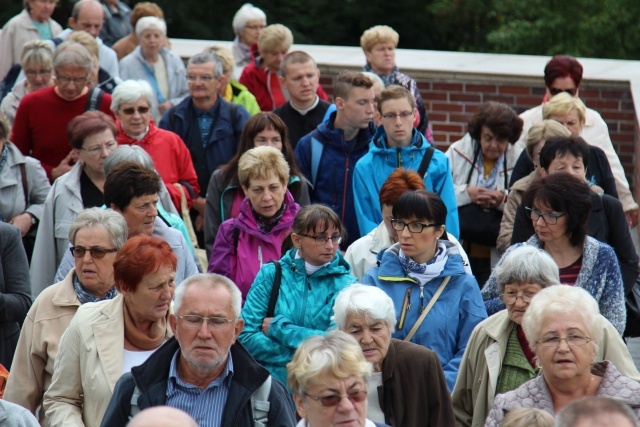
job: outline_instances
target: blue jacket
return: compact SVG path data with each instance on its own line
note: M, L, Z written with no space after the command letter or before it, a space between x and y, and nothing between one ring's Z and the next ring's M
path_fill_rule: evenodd
M292 249L281 258L282 274L280 291L275 308L275 313L268 331L268 336L261 331L261 326L266 314L274 281L275 267L273 263L265 264L258 273L249 292L241 315L245 322L245 326L239 337L241 343L261 365L268 369L274 377L286 384L287 373L286 364L292 360L295 351L302 342L310 336L323 334L334 325L331 321L332 311L336 296L343 288L357 280L350 272L350 267L339 251L330 264L320 269L309 276L306 272L304 258L296 258L297 249Z
M469 338L475 326L487 317L481 294L474 276L465 273L461 258L454 244L447 241L441 241L447 246L448 259L442 272L438 277L422 285L415 279L407 275L399 259L399 244L396 244L378 254L379 267L374 267L366 273L362 281L366 284L375 286L385 291L394 302L396 314L400 317L407 288L412 288L409 307L406 313L404 325L393 333L393 337L402 340L407 336L421 314L420 308L427 305L446 276L451 276L451 279L412 339L410 341L436 351L442 364L449 391L453 390L462 358Z
M302 137L296 146L295 153L301 171L312 184L311 203L319 203L329 206L338 214L346 228L347 234L346 238L342 245L343 250L360 237L354 202L352 181L354 168L359 159L367 153L368 145L376 129L372 121L367 129L361 129L352 143L347 144L342 130L334 128L336 113L333 113L329 120L322 123L312 132ZM313 178L312 165L313 140L320 143L323 147L315 182Z
M235 155L243 128L250 115L243 106L229 103L219 96L214 108L214 114L215 118L207 141L203 143L194 105L190 95L181 102L173 107L164 114L158 126L163 129L171 131L179 135L189 149L198 178L202 197L205 197L211 175L220 165L227 163Z
M357 216L360 234L364 236L379 225L383 221L379 199L379 191L386 180L395 169L401 167L417 172L427 149L431 145L423 135L414 129L412 142L408 147L387 148L386 133L383 126L379 126L369 147L369 151L356 164L353 179L353 189L355 200L355 208ZM426 189L439 195L447 208L446 230L459 239L459 228L458 213L452 175L448 159L441 151L436 149L424 177Z

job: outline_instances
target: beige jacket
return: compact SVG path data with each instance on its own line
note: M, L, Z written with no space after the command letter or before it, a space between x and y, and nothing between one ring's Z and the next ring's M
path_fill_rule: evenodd
M464 426L481 427L485 425L485 421L493 404L498 378L500 373L509 335L514 324L509 318L507 310L503 310L485 320L476 326L469 340L459 369L458 376L452 395L452 402L456 419L456 426ZM609 360L616 366L623 375L640 383L640 374L636 368L625 344L620 335L609 321L601 316L603 327L602 337L596 357L596 361Z
M523 196L535 180L536 181L540 176L538 170L535 170L527 176L520 179L513 184L509 190L505 207L503 211L503 215L501 220L500 229L497 241L497 247L500 254L503 254L510 245L517 209L522 202Z
M49 287L38 296L28 313L23 325L14 358L4 396L5 400L18 404L35 414L36 409L41 405L44 392L50 387L54 368L54 361L58 351L58 345L60 338L80 305L78 298L73 288L72 279L76 269L72 269L63 281ZM40 423L44 426L48 425L44 418L44 411L40 411Z
M117 381L122 376L124 344L123 296L120 294L111 300L95 303L88 303L81 306L61 339L60 346L55 362L52 382L44 397L44 407L51 426L78 426L99 427ZM172 334L167 321L166 339L170 338Z

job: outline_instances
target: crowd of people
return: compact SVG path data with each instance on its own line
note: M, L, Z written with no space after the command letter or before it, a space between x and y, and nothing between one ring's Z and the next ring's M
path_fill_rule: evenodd
M184 61L172 51L163 12L155 3L140 2L132 9L120 0L78 0L64 29L51 18L57 0L24 0L24 10L5 24L0 34L0 266L1 335L0 364L9 372L0 406L0 425L23 426L346 426L585 426L584 420L614 419L616 426L637 426L640 413L640 375L625 340L640 335L632 298L640 273L639 256L630 233L638 220L638 209L602 118L578 98L583 66L570 55L553 56L544 69L546 91L542 104L518 115L512 106L488 100L469 116L468 132L444 152L436 148L426 104L415 80L399 70L394 57L400 35L389 26L377 25L363 32L360 42L365 57L362 72L342 70L335 78L330 99L320 84L320 71L314 58L302 50L291 51L294 33L282 24L267 25L267 14L251 4L242 5L231 21L236 36L230 48L216 44Z

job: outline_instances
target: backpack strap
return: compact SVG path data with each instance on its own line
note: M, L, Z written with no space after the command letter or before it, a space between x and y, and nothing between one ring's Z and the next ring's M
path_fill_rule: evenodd
M268 425L268 415L270 408L269 396L271 391L272 379L271 375L269 375L262 385L251 395L251 403L254 425L256 427L262 427Z
M89 91L86 102L84 111L94 111L98 110L103 98L104 92L97 87L92 87Z
M274 281L270 296L268 308L266 314L265 318L270 318L274 316L275 312L275 308L279 294L282 278L282 268L281 264L277 261L272 261L275 266L275 272Z
M136 386L135 386L130 402L130 419L132 418L140 412L140 409L138 405L138 399L140 395L140 391L138 387Z
M25 209L29 206L27 178L26 174L26 170L25 163L21 163L19 166L20 170L22 184L25 201Z
M427 148L427 149L419 167L418 171L417 171L420 176L424 179L432 158L435 151L435 147L431 146Z
M319 166L322 157L324 146L321 142L312 135L311 138L311 183L314 188L316 187L316 183Z
M233 231L233 242L234 248L236 251L237 254L238 243L239 241L239 235L240 231L239 228L238 228L234 226Z

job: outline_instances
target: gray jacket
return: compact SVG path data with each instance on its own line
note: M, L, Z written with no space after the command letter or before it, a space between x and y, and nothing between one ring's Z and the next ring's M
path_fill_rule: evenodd
M19 81L16 82L10 93L7 94L0 104L0 112L5 115L8 122L9 126L13 126L13 124L18 107L21 100L26 94L26 86L28 82L25 78L25 80Z
M4 400L0 400L0 427L38 427L40 426L36 417L26 409L16 404Z

